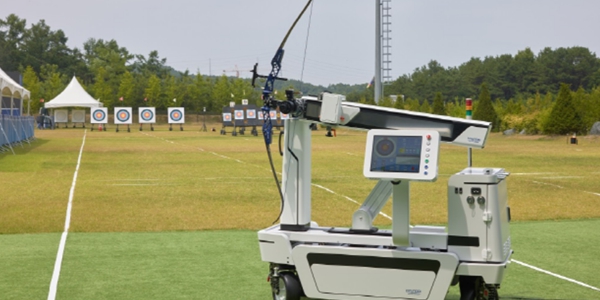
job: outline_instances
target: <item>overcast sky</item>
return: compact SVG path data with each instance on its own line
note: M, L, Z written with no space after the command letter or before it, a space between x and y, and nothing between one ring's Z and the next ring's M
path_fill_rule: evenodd
M68 46L81 48L84 42L90 38L115 40L132 53L146 55L154 49L167 59L167 64L180 71L189 70L193 73L220 75L225 70L241 70L240 76L249 78L253 64L259 61L259 71L266 74L270 69L269 63L286 32L307 1L301 0L112 0L2 0L0 18L5 19L11 12L26 19L29 25L43 19L54 30L62 29L69 39ZM445 67L458 66L473 57L497 56L503 54L515 54L529 46L536 54L545 47L564 47L583 46L600 56L600 1L584 0L537 0L469 1L457 0L405 1L393 0L391 4L392 24L392 77L408 73L434 59ZM352 84L369 82L374 73L375 48L375 0L314 0L311 14L310 8L296 27L286 44L282 72L283 76L318 84L348 83ZM303 75L302 70L305 45L307 49Z

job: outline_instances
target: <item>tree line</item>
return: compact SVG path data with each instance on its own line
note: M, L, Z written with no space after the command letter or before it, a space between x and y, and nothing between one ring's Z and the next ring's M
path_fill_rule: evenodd
M514 55L506 54L494 57L474 58L459 66L445 68L434 60L408 74L403 75L385 85L385 95L379 105L460 117L464 117L464 98L474 98L475 109L484 107L487 112L475 110L474 117L495 123L494 130L513 128L531 133L564 133L551 124L558 116L573 115L580 124L571 126L569 132L585 132L595 121L600 120L600 59L585 47L545 49L536 54L527 48ZM167 59L160 57L157 51L152 51L147 55L133 54L113 40L88 39L81 48L71 48L66 45L68 39L62 30L52 30L43 19L27 28L26 20L12 14L0 21L0 67L7 71L16 70L23 74L23 84L31 92L32 112L36 112L38 108L61 92L74 74L89 93L109 108L116 106L155 106L159 110L174 106L183 106L191 112L207 111L217 113L232 100L239 103L242 98L261 106L260 89L252 87L249 79L223 76L210 76L177 71L167 65ZM351 85L342 83L325 87L291 80L286 82L276 82L276 97L284 98L283 90L293 88L305 94L317 94L323 91L345 94L347 100L373 104L373 92L366 84ZM571 104L559 105L570 113L552 114L553 108L566 101Z

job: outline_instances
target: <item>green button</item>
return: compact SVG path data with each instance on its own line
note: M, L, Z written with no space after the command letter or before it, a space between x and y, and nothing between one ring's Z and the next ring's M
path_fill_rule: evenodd
M429 163L429 160L427 159L426 158L425 163Z

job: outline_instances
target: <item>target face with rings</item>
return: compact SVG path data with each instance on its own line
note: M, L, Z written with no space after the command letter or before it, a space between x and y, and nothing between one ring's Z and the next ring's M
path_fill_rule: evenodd
M139 123L155 123L155 108L153 107L139 107L139 120L138 118Z
M235 115L235 119L238 120L242 120L244 119L244 115L243 110L235 110L234 113Z
M170 116L172 120L177 121L181 120L182 116L181 112L177 110L175 110L171 112Z
M185 122L184 113L184 108L182 107L177 107L173 108L168 108L169 123L174 123L181 124Z
M107 108L101 107L91 108L91 116L90 120L92 124L106 124L108 119L107 116Z
M248 119L252 119L256 118L256 115L255 110L247 110L246 113Z
M376 148L377 154L384 157L394 153L395 147L394 143L391 140L387 139L382 139L377 143Z
M152 111L145 109L147 110L143 110L141 116L142 114L142 119L145 121L149 121L153 119L154 113Z
M223 121L226 122L231 122L231 113L223 113Z
M105 119L106 115L104 111L96 111L93 116L94 120L97 121L103 121Z
M130 116L129 112L125 110L121 110L117 112L117 119L122 122L125 122L129 120Z
M114 124L131 124L132 122L131 114L132 108L130 107L115 107L114 110Z

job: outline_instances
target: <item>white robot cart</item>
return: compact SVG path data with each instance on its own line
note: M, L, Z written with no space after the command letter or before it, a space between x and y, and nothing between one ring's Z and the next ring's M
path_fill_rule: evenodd
M294 116L285 123L282 189L283 205L280 223L257 232L262 260L270 263L269 276L273 299L298 299L305 297L321 299L444 299L450 286L459 283L461 299L498 299L498 291L512 253L509 230L510 212L507 201L506 171L498 168L467 168L451 176L448 182L448 222L447 227L410 225L410 181L435 181L438 173L438 154L440 142L483 149L490 130L490 123L346 102L343 96L325 93L318 99L292 99L276 102L279 109ZM321 227L311 220L311 135L310 124L315 122L335 127L340 126L368 130L364 167L364 174L367 178L376 179L377 183L362 205L353 215L351 228ZM392 230L384 230L373 227L372 222L391 196L393 203Z

